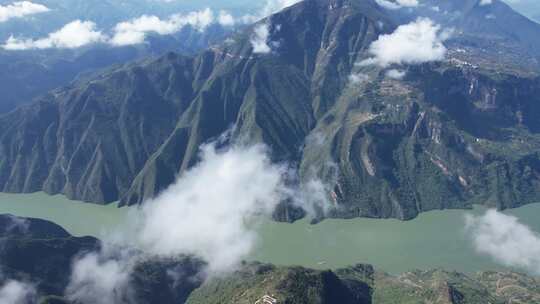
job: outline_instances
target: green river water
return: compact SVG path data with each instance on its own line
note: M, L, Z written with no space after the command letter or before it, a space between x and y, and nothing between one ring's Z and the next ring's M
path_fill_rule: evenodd
M299 265L315 268L335 268L358 263L370 263L382 270L392 273L398 273L414 269L442 268L464 272L500 269L490 258L476 254L464 230L464 218L466 213L481 214L486 210L478 206L473 210L455 210L435 211L422 214L415 220L405 222L394 220L360 219L346 220L328 220L316 225L311 225L306 221L289 224L266 221L258 228L260 239L251 259L282 265ZM57 223L76 236L90 235L100 237L125 224L129 208L119 208L115 205L102 206L71 201L62 196L50 196L43 193L25 194L10 194L0 193L0 214L5 213L26 217L42 218ZM540 204L534 204L505 212L518 217L522 223L529 225L534 230L540 233Z

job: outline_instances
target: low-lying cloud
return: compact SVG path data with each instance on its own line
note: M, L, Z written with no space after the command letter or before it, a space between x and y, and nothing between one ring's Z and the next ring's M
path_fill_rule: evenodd
M475 248L477 252L490 256L496 261L506 266L520 268L532 272L536 274L540 274L540 236L527 226L519 222L518 218L501 213L495 210L490 210L481 216L468 215L466 218L466 230L470 234Z
M159 35L170 35L178 32L188 25L199 31L203 31L211 24L218 23L224 26L231 26L235 24L235 20L229 13L222 11L216 16L213 11L209 9L204 10L191 12L187 14L175 14L166 19L162 19L156 16L145 15L128 21L118 23L113 29L111 34L108 35L102 31L97 29L97 25L91 21L76 20L67 24L57 31L49 34L47 37L36 39L21 38L12 36L1 46L4 50L12 50L49 49L53 48L66 49L72 49L98 43L108 44L114 46L124 46L144 43L148 35L152 33Z
M393 1L387 0L375 0L377 4L384 8L393 10L402 8L407 7L417 7L419 4L418 0L397 0Z
M46 6L28 1L20 1L7 5L0 5L0 23L5 22L11 19L16 18L22 18L28 16L46 12L51 11Z
M436 24L429 18L419 18L415 21L404 25L399 26L393 33L379 36L379 38L371 44L368 51L373 56L361 62L360 65L378 65L382 67L387 67L393 64L419 64L432 61L438 61L444 59L447 50L443 42L449 38L449 32L442 30L440 25Z
M130 21L119 23L114 29L114 34L110 41L111 44L118 46L143 43L147 34L154 33L161 35L167 35L175 33L182 29L185 25L190 25L201 31L205 30L210 24L216 23L225 26L233 26L239 24L248 24L264 18L285 8L300 2L300 0L267 0L261 11L254 15L250 14L235 18L231 14L226 11L220 11L217 15L210 9L194 12L184 15L180 14L174 15L165 20L155 16L142 16L136 19ZM252 44L256 53L269 53L271 50L267 42L269 30L267 25L260 25L255 28ZM410 0L400 0L403 1L412 1Z
M270 26L268 22L267 22L256 25L254 29L250 41L254 54L267 54L272 52L272 46L275 46L279 43L270 43ZM242 20L250 21L253 22L257 20L262 19L280 11L297 3L301 2L301 0L267 0L263 8L260 12L255 15L247 15L242 17Z
M397 69L391 69L386 72L385 76L392 79L396 79L398 80L403 79L406 75L406 71L401 70Z
M235 267L251 252L256 241L256 224L263 217L269 217L280 202L284 199L285 187L283 180L285 168L271 163L264 146L241 147L235 146L221 152L212 144L201 147L201 162L178 179L176 183L152 200L145 203L142 211L138 233L144 251L160 255L192 254L201 257L209 263L209 271L214 272L223 272Z
M271 52L271 48L268 43L270 32L268 24L264 23L258 25L254 28L252 36L250 40L253 49L253 53L258 54L266 54Z
M92 304L106 304L129 303L129 289L128 287L130 274L134 263L134 255L123 252L121 248L114 247L114 249L103 249L98 252L94 252L83 255L74 261L70 281L66 291L66 297L72 301L77 303Z
M285 8L289 7L293 5L302 1L303 0L267 0L265 5L262 10L260 14L263 16L267 16L278 12Z
M205 275L224 275L238 268L243 260L247 259L258 242L257 230L262 221L269 219L279 204L284 201L290 201L296 206L304 208L307 214L321 214L329 204L327 186L315 178L302 185L290 186L291 169L286 165L272 163L266 147L262 145L248 146L237 144L224 148L217 148L217 143L202 145L200 152L200 163L178 177L177 181L153 199L148 201L139 209L133 211L131 222L125 232L116 233L116 237L105 243L110 244L100 251L82 256L74 262L70 284L66 293L70 299L85 303L97 303L104 298L111 299L107 304L119 303L129 297L129 276L136 261L148 256L175 257L184 255L200 257L206 262ZM137 247L138 251L126 251L121 249Z
M300 1L296 0L268 0L258 13L246 15L236 18L226 11L221 11L216 14L209 8L184 14L175 14L165 19L152 15L146 15L116 24L108 33L98 29L96 23L89 21L76 20L67 24L60 29L42 38L35 39L12 36L7 39L1 48L12 51L21 50L58 48L59 49L72 49L98 43L102 43L118 47L145 43L148 34L163 35L169 35L179 32L186 26L190 26L200 31L204 31L210 24L219 24L225 27L230 27L235 25L252 23ZM0 6L0 22L16 17L21 17L32 14L48 11L47 7L26 1L22 1L6 6ZM252 41L255 53L266 53L271 52L266 40L268 34L268 27L257 27Z
M361 73L353 73L349 75L349 83L353 85L357 85L369 81L369 77L367 74Z
M11 304L32 304L37 302L36 295L36 290L34 286L30 284L19 281L13 280L9 280L4 283L4 285L0 285L0 303Z
M256 22L278 12L284 9L302 1L303 0L266 0L264 4L261 9L256 12L252 14L246 14L237 19L242 23L247 24Z
M230 26L230 19L225 12L221 12L220 18L216 19L213 12L209 9L192 12L186 15L178 14L172 16L167 19L163 20L156 16L150 16L144 15L135 19L117 24L114 29L114 34L110 41L111 45L119 46L139 44L144 42L148 34L153 33L160 35L169 35L178 32L183 28L188 25L200 31L204 31L210 24L217 22L225 22L222 25Z
M35 40L31 39L17 38L11 36L2 47L7 50L47 49L52 48L78 48L90 44L101 42L105 42L107 38L102 32L96 29L96 24L90 21L85 21L77 20L67 24L59 30L48 35L47 37Z
M478 3L482 6L488 5L492 4L492 0L480 0L480 3Z
M223 11L220 11L218 16L217 18L217 22L223 26L233 26L237 23L235 19L231 14L226 11L222 10Z

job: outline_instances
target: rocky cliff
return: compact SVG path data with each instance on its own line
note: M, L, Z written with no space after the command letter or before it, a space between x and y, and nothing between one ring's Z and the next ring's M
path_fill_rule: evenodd
M368 0L307 0L258 22L220 46L209 49L194 57L186 57L171 53L158 59L115 68L95 78L49 94L40 101L0 117L0 190L10 192L30 192L43 190L49 193L65 193L69 198L98 203L140 204L172 183L177 176L197 162L199 146L218 137L233 126L232 139L247 142L262 142L269 146L274 160L288 162L298 169L302 180L318 177L330 185L331 217L391 217L408 220L423 211L445 208L464 208L476 203L505 208L540 201L539 77L508 55L508 63L493 64L491 56L480 57L476 54L484 46L464 45L476 33L473 27L448 41L449 49L446 59L440 62L406 66L406 76L401 79L390 78L386 68L358 66L358 62L368 57L368 48L380 35L393 32L406 16L393 13ZM268 30L269 53L253 52L254 29L261 26ZM505 44L493 44L489 50L493 53L510 45L519 48L521 42L501 32ZM465 0L469 18L481 6ZM277 215L281 220L294 220L284 208ZM352 81L351 75L362 75L362 81Z

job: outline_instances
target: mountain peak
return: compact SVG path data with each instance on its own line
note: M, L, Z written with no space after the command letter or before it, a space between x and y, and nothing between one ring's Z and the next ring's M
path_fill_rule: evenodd
M474 22L490 24L482 14L467 16L459 34L445 42L449 57L438 62L390 62L388 66L358 64L371 55L371 44L417 17L424 7L396 11L382 8L373 1L333 0L305 0L258 22L222 45L192 57L168 55L159 59L126 65L94 78L54 92L39 102L0 117L0 187L3 191L63 193L70 198L94 202L110 202L120 200L122 204L139 204L151 198L174 182L177 176L199 162L199 147L235 126L232 138L269 146L273 160L291 163L299 170L300 182L316 178L326 182L329 198L323 210L332 210L320 216L347 217L357 216L411 218L423 211L445 208L468 207L475 203L484 203L503 208L540 200L540 171L537 150L540 85L536 78L508 72L498 64L488 70L480 63L503 49L512 62L524 58L508 50L519 49L519 40L501 31L499 40L475 30ZM278 219L293 220L302 214L289 206L280 206L275 214ZM449 19L440 19L441 27L460 25ZM490 176L499 176L496 182L485 180ZM469 66L455 62L473 62ZM486 49L481 43L491 43Z

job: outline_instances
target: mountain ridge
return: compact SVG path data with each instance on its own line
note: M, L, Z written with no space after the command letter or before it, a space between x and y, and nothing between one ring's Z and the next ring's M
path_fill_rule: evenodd
M406 66L407 75L402 81L386 77L387 68L360 67L356 64L367 57L369 47L380 35L392 33L399 23L373 1L337 0L306 0L262 20L220 47L211 48L194 57L185 57L171 53L152 61L124 66L68 89L53 92L39 102L0 117L0 189L9 192L30 192L43 190L49 193L63 193L72 199L104 203L120 200L121 205L139 204L165 189L176 177L197 162L199 145L218 137L234 125L233 140L267 143L275 160L297 164L302 180L318 177L331 185L330 201L336 208L320 217L373 217L411 219L423 211L448 208L468 208L477 203L505 209L540 200L540 162L538 157L539 105L537 98L540 85L538 77L490 70L464 63L452 56L441 62ZM254 54L251 42L256 26L268 26L270 54ZM277 211L276 219L292 221L298 218L298 213L285 206ZM356 72L365 74L369 80L357 85L351 85L350 76Z

